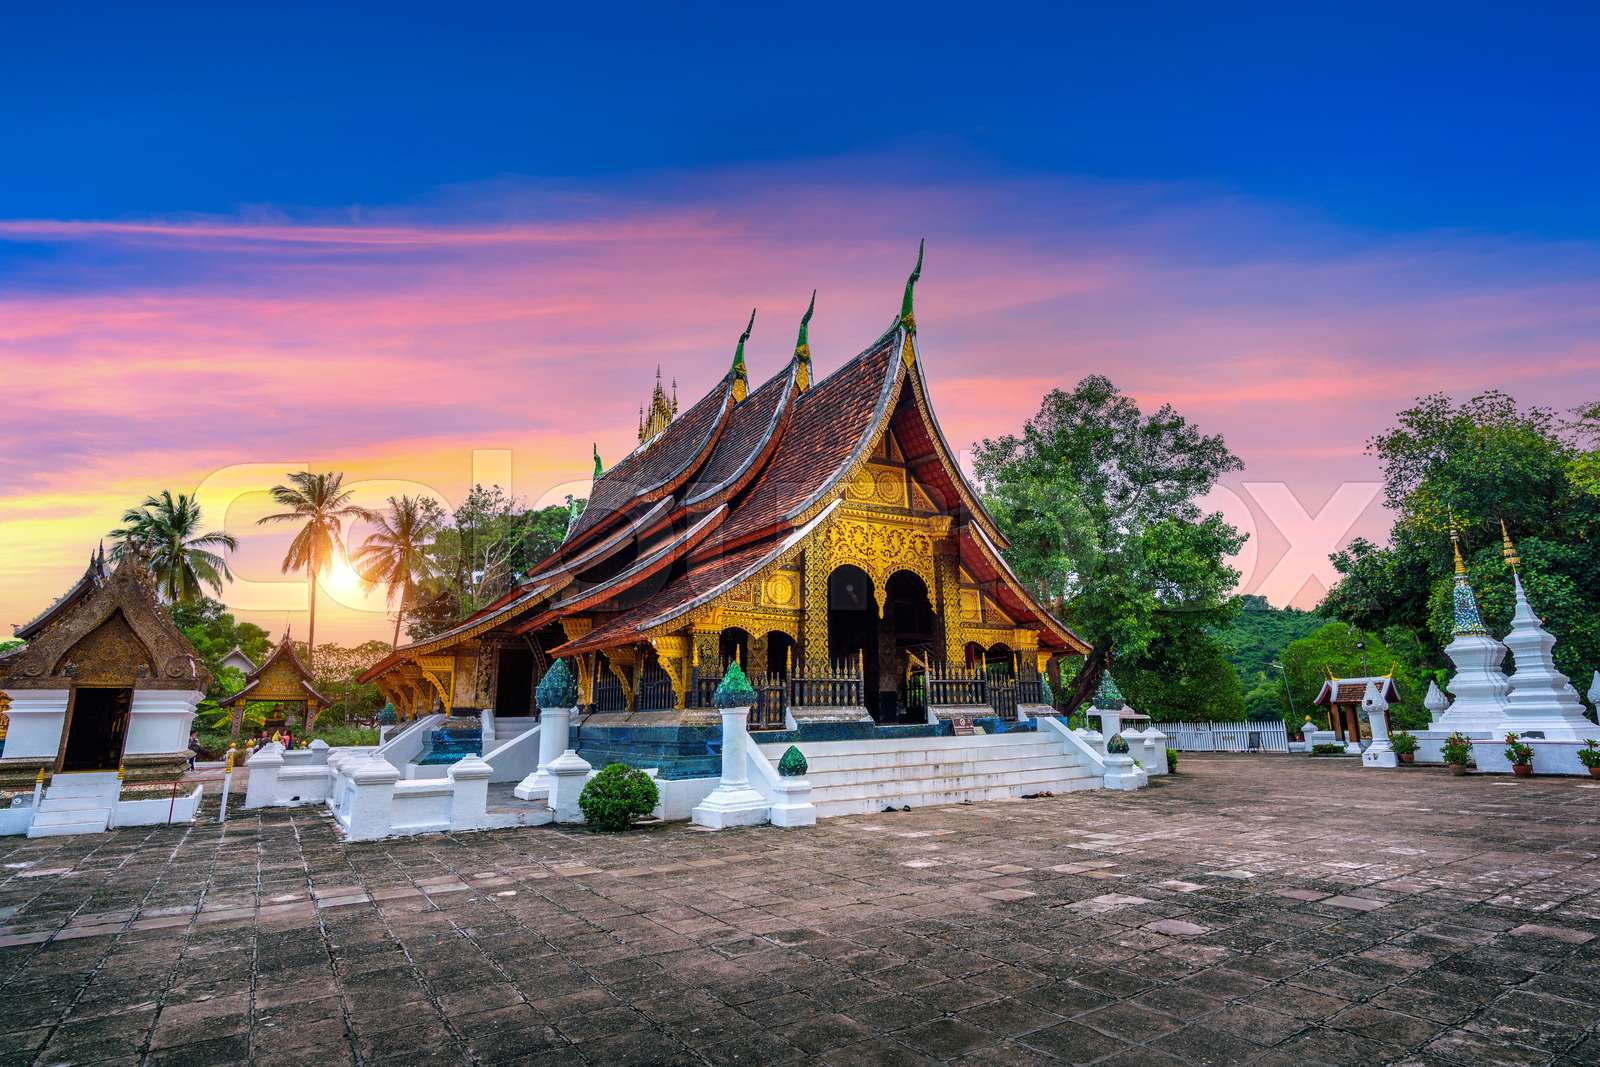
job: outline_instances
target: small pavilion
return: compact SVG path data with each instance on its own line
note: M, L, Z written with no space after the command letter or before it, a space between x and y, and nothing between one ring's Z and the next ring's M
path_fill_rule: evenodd
M223 699L219 705L232 709L230 732L237 737L242 730L245 707L248 702L272 702L281 707L285 705L298 706L300 712L292 717L279 714L268 715L267 730L276 730L291 724L308 731L313 727L317 713L330 702L314 688L312 675L295 652L289 630L285 629L284 637L261 664L247 675L245 685L237 692Z
M1390 706L1399 700L1398 690L1391 675L1370 677L1327 678L1312 704L1328 708L1330 728L1339 742L1346 745L1359 744L1362 739L1360 713L1368 686L1373 683Z

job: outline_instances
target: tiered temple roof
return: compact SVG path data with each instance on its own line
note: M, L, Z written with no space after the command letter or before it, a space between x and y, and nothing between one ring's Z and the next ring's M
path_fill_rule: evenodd
M830 374L814 382L808 334L809 309L789 362L755 389L747 387L743 348L750 329L740 338L731 369L709 391L595 480L587 505L557 550L536 566L519 586L443 635L400 648L362 675L372 680L398 664L496 629L518 634L555 633L544 652L560 657L635 644L688 623L687 617L737 585L791 562L844 499L874 475L867 463L891 436L909 474L910 511L951 516L950 539L959 549L959 564L1018 626L1037 631L1040 651L1084 653L1088 647L1046 611L1009 570L1001 555L1006 540L967 482L934 417L917 351L908 284L905 306L892 327ZM550 630L551 624L581 615L583 625Z

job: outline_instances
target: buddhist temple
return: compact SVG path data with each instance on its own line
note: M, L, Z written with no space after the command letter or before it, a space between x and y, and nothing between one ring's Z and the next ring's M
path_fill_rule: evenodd
M808 335L815 293L785 363L762 382L752 381L745 356L756 314L736 342L727 374L682 411L658 379L648 407L640 411L638 447L596 477L586 507L573 515L564 542L505 596L438 636L400 647L366 672L405 720L432 712L513 717L530 715L535 685L556 658L568 658L578 679L580 713L636 724L715 722L712 695L728 663L739 662L758 694L752 729L840 719L881 724L928 723L945 707L1015 719L1017 705L1040 704L1040 675L1053 656L1085 654L1089 647L1051 615L1009 569L1001 554L1008 542L967 482L937 422L921 363L913 303L921 253L890 328L827 374L815 365Z
M169 618L140 559L130 551L110 570L103 549L94 554L81 578L42 613L15 632L27 644L0 657L0 687L10 699L8 732L0 769L0 784L30 784L38 772L122 772L130 780L175 777L188 767L187 741L195 707L212 681L196 652Z
M232 708L231 733L236 737L241 732L246 705L251 702L270 702L276 706L266 717L266 728L272 732L286 726L309 731L314 725L317 713L329 703L314 687L312 675L295 652L290 634L286 628L283 638L261 664L247 675L244 686L237 692L219 702L222 707Z

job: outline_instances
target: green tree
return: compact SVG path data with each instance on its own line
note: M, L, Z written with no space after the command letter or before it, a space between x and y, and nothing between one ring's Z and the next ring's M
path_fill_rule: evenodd
M125 510L122 526L110 531L113 559L120 559L129 552L137 554L153 577L162 596L168 603L191 602L203 596L203 587L219 593L224 582L232 579L224 553L237 550L237 539L225 532L198 533L203 516L199 504L185 493L175 496L167 489L156 496L147 497L139 507Z
M208 671L215 678L220 678L221 660L236 646L255 663L260 664L272 648L271 638L265 629L252 623L237 621L220 601L203 597L192 601L169 604L166 609L173 622L199 654ZM214 685L212 695L221 696L227 693Z
M282 573L305 572L308 581L310 615L306 665L314 670L317 585L319 577L330 569L336 554L344 551L343 534L345 523L373 519L373 513L352 503L355 491L342 488L343 474L334 472L316 473L306 471L289 474L289 485L275 485L270 491L275 503L290 510L262 517L257 524L296 523L300 526L283 558Z
M570 515L566 505L529 509L499 487L477 485L452 515L449 523L437 531L430 550L432 576L417 583L407 631L414 640L433 636L505 593L561 545Z
M1276 667L1285 646L1290 642L1308 634L1327 620L1316 613L1289 608L1274 608L1261 595L1245 595L1240 598L1240 610L1233 623L1223 635L1241 683L1248 691L1263 673L1276 677Z
M396 610L394 634L391 647L397 647L403 619L414 588L434 575L433 562L429 552L444 520L442 509L431 497L388 497L388 508L374 517L375 528L354 555L353 561L365 587L370 590L381 584L386 586L386 603Z
M1018 575L1093 647L1066 694L1066 707L1077 707L1091 696L1110 657L1136 664L1155 646L1229 624L1236 607L1230 594L1239 576L1224 560L1241 548L1245 538L1217 514L1204 514L1196 502L1226 473L1243 467L1219 436L1202 435L1168 404L1147 416L1105 377L1085 377L1071 392L1052 390L1020 434L984 440L975 447L975 472L986 502L1011 543L1006 558Z
M1383 467L1386 502L1397 512L1387 547L1358 539L1331 558L1341 578L1322 603L1323 613L1382 636L1392 646L1407 645L1427 673L1450 668L1442 650L1451 638L1450 593L1454 570L1449 533L1453 521L1486 624L1497 635L1508 630L1512 606L1511 576L1501 555L1501 521L1516 538L1527 595L1557 640L1557 666L1571 677L1582 678L1600 661L1600 501L1592 475L1600 468L1592 449L1600 423L1600 404L1580 408L1576 420L1561 424L1550 411L1537 407L1522 409L1507 395L1491 391L1457 405L1442 395L1425 397L1397 416L1396 425L1368 442Z

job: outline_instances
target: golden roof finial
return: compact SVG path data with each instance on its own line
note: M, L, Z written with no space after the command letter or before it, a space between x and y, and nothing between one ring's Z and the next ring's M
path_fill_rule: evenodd
M1504 562L1516 573L1521 562L1514 544L1510 538L1504 520L1500 519L1500 524L1502 535L1502 550Z
M1466 571L1460 550L1458 530L1452 512L1450 518L1450 531L1454 560L1454 573L1462 576Z

